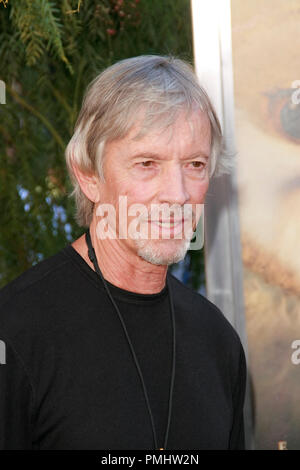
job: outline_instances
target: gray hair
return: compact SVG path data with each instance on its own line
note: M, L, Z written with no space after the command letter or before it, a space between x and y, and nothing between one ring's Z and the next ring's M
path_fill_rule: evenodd
M105 182L103 170L104 147L106 142L126 136L136 122L137 115L143 108L145 115L141 131L136 138L140 138L151 128L158 126L162 129L166 129L174 124L179 110L185 110L189 112L198 109L207 113L211 126L211 151L209 169L209 176L218 176L229 171L231 165L224 153L221 159L222 151L222 131L217 115L205 91L200 85L191 66L183 60L171 56L144 55L120 61L109 67L97 76L88 86L84 96L82 107L76 122L74 133L68 144L65 152L67 168L74 188L70 195L75 197L76 209L75 219L80 226L89 226L93 217L94 202L90 201L82 191L72 168L72 162L83 172L97 174L101 180Z

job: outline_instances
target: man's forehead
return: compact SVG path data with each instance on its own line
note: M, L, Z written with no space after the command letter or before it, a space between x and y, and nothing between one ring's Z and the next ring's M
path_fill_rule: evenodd
M166 128L155 125L148 128L144 126L143 119L139 116L134 124L126 135L118 139L112 140L106 144L105 155L107 156L111 153L119 153L119 158L131 160L138 157L157 158L166 158L170 152L179 154L181 158L186 159L198 156L209 157L211 149L211 125L207 113L200 111L188 113L184 112L179 113L177 117L171 125Z
M198 140L201 138L210 136L211 132L211 126L209 118L206 112L201 111L189 112L191 113L181 112L178 115L171 124L164 126L164 122L159 120L157 122L153 122L149 127L142 118L138 119L129 131L125 138L129 143L148 141L154 143L153 138L159 138L162 140L169 140L176 136L185 134L188 139Z

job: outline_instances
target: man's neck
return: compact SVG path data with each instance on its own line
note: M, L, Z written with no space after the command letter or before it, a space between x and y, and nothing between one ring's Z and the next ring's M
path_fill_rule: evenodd
M116 286L129 291L144 294L159 293L164 287L166 282L167 266L163 265L154 265L144 260L135 253L122 244L122 240L114 239L106 239L104 240L98 239L95 228L92 222L90 228L91 239L96 255L100 270L107 281ZM90 267L94 270L94 266L88 256L88 251L84 234L72 243L73 248L81 255Z

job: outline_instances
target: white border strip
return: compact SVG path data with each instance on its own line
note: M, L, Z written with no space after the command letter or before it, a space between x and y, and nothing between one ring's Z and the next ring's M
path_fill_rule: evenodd
M205 255L206 287L207 297L218 306L237 331L242 341L246 356L248 359L248 350L244 309L243 280L243 269L241 255L240 230L239 223L239 210L237 198L237 178L235 167L231 174L211 180L205 203ZM194 48L195 69L200 82L208 94L215 108L221 124L227 151L235 155L234 98L232 61L231 24L231 0L191 0ZM253 448L253 436L251 394L251 381L248 375L245 405L245 420L246 442L247 448Z

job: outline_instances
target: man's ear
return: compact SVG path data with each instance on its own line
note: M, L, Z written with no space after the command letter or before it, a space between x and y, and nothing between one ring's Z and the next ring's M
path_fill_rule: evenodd
M100 202L100 196L99 177L93 173L87 173L82 171L78 168L76 164L72 163L72 166L74 174L82 191L89 200L95 203Z

